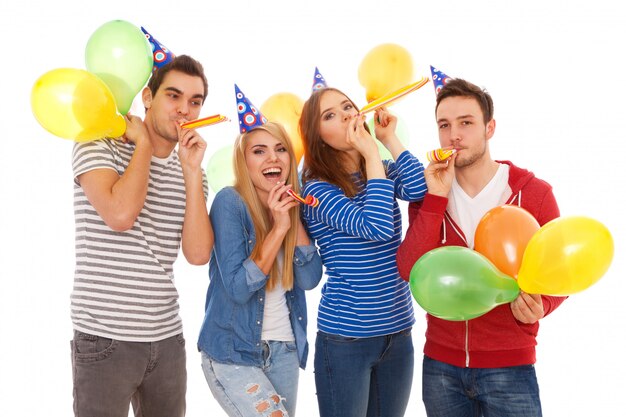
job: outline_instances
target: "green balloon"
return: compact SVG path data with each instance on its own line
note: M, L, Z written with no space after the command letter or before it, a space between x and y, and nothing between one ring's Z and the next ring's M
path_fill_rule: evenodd
M511 302L518 296L520 290L517 281L501 272L485 257L479 253L465 247L453 246L445 246L433 250L423 255L414 265L410 274L410 289L415 299L422 308L432 315L445 320L458 321L468 320L482 315L499 305Z
M392 113L393 115L397 117L396 134L401 143L407 148L409 141L409 133L408 128L405 122L396 114ZM382 160L394 160L391 154L380 141L376 140L376 143ZM367 122L367 124L373 137L376 138L375 134L374 115Z
M210 158L207 164L206 173L208 184L215 194L224 187L233 185L235 179L232 160L233 156L233 144L217 150Z
M135 97L144 86L150 75L153 67L153 59L151 47L143 32L137 27L128 22L121 20L114 20L100 26L91 36L86 44L85 59L87 70L102 79L112 92L116 102L118 111L122 114L127 114Z

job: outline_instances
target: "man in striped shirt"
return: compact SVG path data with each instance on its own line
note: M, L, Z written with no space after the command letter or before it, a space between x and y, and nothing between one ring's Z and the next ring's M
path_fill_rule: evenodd
M72 350L74 393L74 411L77 416L127 416L131 401L137 416L183 416L185 412L186 358L173 271L173 265L180 247L189 264L200 265L208 262L213 242L213 234L206 207L208 190L201 164L207 144L196 131L179 127L182 122L197 119L209 89L202 65L189 56L181 55L155 71L141 95L146 112L144 120L129 114L125 116L127 128L122 138L100 140L75 145L73 155L76 238L76 264L74 286L71 296L71 313L74 331Z

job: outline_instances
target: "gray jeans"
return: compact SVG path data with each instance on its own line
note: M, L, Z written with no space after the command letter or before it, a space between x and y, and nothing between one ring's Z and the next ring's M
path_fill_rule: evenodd
M136 417L181 417L185 415L186 367L185 341L182 334L157 342L127 342L104 338L75 331L74 338L71 342L72 355L74 411L76 417L127 417L131 401Z

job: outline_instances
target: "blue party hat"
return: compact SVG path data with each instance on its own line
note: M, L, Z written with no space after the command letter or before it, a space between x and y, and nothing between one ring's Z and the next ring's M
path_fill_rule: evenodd
M157 69L163 66L171 61L175 56L171 51L162 44L155 39L148 31L141 26L141 29L145 35L151 46L153 54L153 72Z
M264 125L268 121L253 104L252 104L235 83L235 88L237 108L241 133L245 133L257 127Z
M445 84L447 84L451 79L452 78L435 68L431 65L430 67L431 69L432 79L434 86L436 94L438 94Z
M317 67L315 69L314 82L313 80L312 92L327 87L326 81L322 75L319 71Z

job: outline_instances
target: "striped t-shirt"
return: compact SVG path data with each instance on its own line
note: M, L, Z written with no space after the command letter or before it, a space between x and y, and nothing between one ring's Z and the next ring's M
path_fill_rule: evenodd
M371 179L365 183L358 174L353 177L361 191L353 198L346 197L342 190L336 186L323 181L310 181L305 184L303 194L316 196L320 202L317 207L303 206L304 215L310 235L316 239L328 278L322 290L318 313L318 329L324 332L349 337L370 337L391 334L410 328L415 322L409 285L400 278L396 264L396 252L401 240L401 213L395 197L414 202L423 198L427 190L424 178L422 164L406 150L399 157L397 162L385 161L388 179Z
M179 252L185 209L185 188L181 165L176 150L164 159L153 156L151 161L148 190L144 206L131 229L119 233L108 227L89 202L76 178L80 175L94 169L111 169L122 176L129 163L135 148L135 144L106 139L97 141L76 144L73 151L74 191L74 204L76 235L76 264L74 285L71 297L71 315L74 329L90 334L126 341L148 342L161 340L182 332L182 323L179 315L178 294L174 284L173 265ZM206 178L203 182L205 197L208 192Z

